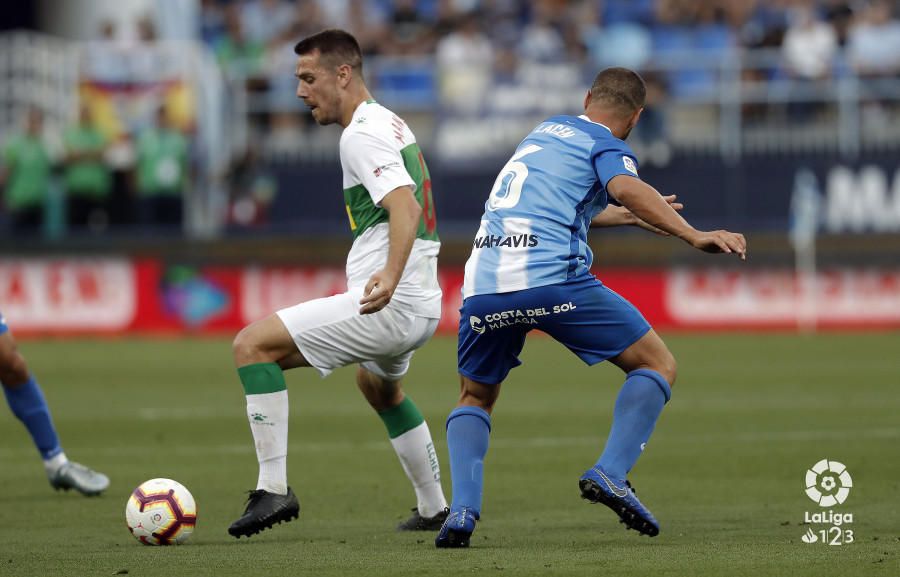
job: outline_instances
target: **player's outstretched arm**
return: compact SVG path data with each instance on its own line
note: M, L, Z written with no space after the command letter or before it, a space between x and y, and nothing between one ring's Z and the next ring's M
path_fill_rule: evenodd
M669 234L647 223L636 216L632 212L626 208L621 206L610 205L602 212L593 218L591 222L591 227L609 227L627 225L637 226L646 230L665 236L669 236ZM676 195L662 196L674 210L679 211L683 208L683 204L676 201Z
M422 213L422 209L415 197L412 188L408 186L402 186L393 190L382 199L381 204L389 213L389 249L386 263L383 269L373 274L365 287L360 310L360 314L372 314L382 309L389 303L400 280L414 242Z
M612 178L607 185L607 190L621 204L646 223L676 237L680 238L697 249L713 253L737 253L742 260L746 258L747 246L744 236L739 233L733 233L725 230L709 231L699 231L692 226L651 186L637 178L625 175L619 175Z

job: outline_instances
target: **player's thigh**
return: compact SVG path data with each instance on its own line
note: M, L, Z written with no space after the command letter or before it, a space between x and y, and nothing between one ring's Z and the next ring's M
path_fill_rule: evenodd
M389 306L374 314L359 315L361 290L355 289L345 293L303 303L281 310L276 313L283 323L299 351L309 364L325 376L336 368L352 364L400 355L408 350L409 336L414 317Z
M574 353L586 363L592 365L618 356L652 330L645 318L632 304L591 276L547 287L542 295L539 316L539 327Z
M295 366L304 366L302 356L297 358L298 352L293 340L285 325L276 313L252 323L241 330L235 338L232 345L234 360L238 367L254 363L260 363L290 361Z
M406 338L397 351L387 355L376 357L360 363L360 367L382 380L390 382L398 382L408 371L410 362L416 350L420 348L429 340L436 330L439 320L425 317L412 316L407 320L400 321L408 327ZM407 316L403 312L401 316Z
M527 318L509 312L519 310L518 300L526 291L516 291L511 293L478 295L466 297L460 310L460 322L458 332L458 370L461 375L476 382L490 385L502 382L513 368L522 364L518 357L523 347L527 333L532 327Z

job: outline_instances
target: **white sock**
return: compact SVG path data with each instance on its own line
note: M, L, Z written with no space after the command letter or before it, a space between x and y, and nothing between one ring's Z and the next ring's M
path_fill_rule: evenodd
M52 476L64 465L68 463L68 459L64 452L60 452L60 453L49 459L44 460L43 462L47 476Z
M287 390L272 393L256 394L247 395L247 414L255 444L256 453L259 464L259 474L257 488L282 495L287 493L286 463L289 407Z
M406 474L412 483L417 497L417 505L419 513L422 517L432 517L448 506L441 487L439 464L429 429L426 422L390 440L400 460Z

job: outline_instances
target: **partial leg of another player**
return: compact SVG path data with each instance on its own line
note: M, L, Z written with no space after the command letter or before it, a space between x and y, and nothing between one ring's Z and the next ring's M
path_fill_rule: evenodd
M447 439L450 458L453 497L449 514L435 541L437 548L454 548L467 547L481 511L483 490L483 462L488 449L491 426L491 412L500 392L500 384L483 384L461 374L461 393L458 405L449 415L447 421Z
M58 490L74 489L85 495L92 496L101 494L110 484L107 476L75 462L69 461L61 446L43 393L35 378L30 373L24 358L19 352L13 338L0 317L0 381L8 404L14 415L24 424L41 456L51 486Z
M250 536L279 523L297 518L299 514L299 502L287 483L286 463L287 451L289 407L283 369L309 365L298 350L291 336L277 315L271 315L244 328L236 337L233 344L234 361L246 396L247 412L259 465L259 472L256 490L251 491L243 515L229 527L228 531L233 537Z
M651 536L659 534L659 524L650 512L637 498L626 476L636 462L653 432L657 419L671 396L671 387L676 377L676 364L674 358L658 335L652 329L611 361L627 373L627 377L615 404L612 427L604 451L594 466L583 474L579 482L583 497L592 502L605 504L616 512L627 527Z
M413 486L417 499L417 505L413 510L412 516L397 527L399 531L438 530L447 516L447 503L442 490L440 479L440 468L430 431L423 416L410 397L404 394L399 376L386 374L385 369L391 370L391 366L381 367L376 362L366 362L359 366L357 373L357 383L360 390L384 423L392 445L406 474ZM395 365L392 369L404 374L409 361L407 354L385 365Z

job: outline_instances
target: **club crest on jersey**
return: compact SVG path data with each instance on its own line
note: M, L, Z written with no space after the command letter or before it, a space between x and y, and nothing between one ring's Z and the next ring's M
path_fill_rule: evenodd
M623 162L625 169L634 174L637 175L637 169L633 159L627 156L623 156Z
M514 248L532 248L539 245L538 236L534 234L526 234L521 234L508 236L504 235L487 235L475 238L473 246L477 249L501 247Z

